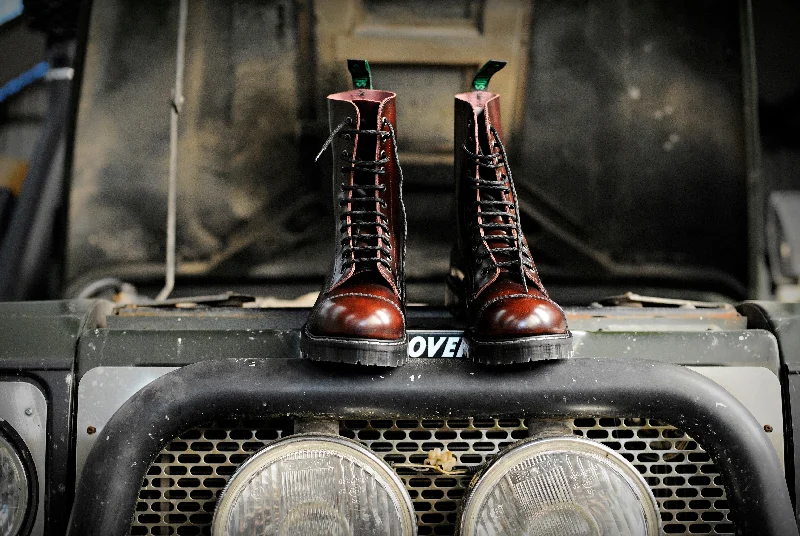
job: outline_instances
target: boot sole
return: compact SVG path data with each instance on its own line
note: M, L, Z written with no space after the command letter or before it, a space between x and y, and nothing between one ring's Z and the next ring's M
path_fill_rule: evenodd
M353 339L318 336L311 335L304 326L301 337L301 353L304 358L315 361L344 363L383 367L398 367L408 362L408 341L407 336L397 341L390 341L375 339Z
M541 335L510 339L496 340L482 340L474 338L467 330L464 334L465 346L467 357L474 362L482 364L495 365L518 364L535 361L557 359L566 359L572 357L573 350L571 333ZM456 318L467 319L466 307L459 284L448 277L446 281L445 304Z
M464 337L467 357L474 362L482 364L495 365L505 365L526 363L535 361L571 358L573 350L571 333L567 332L566 334L533 336L503 340L476 340L467 332Z

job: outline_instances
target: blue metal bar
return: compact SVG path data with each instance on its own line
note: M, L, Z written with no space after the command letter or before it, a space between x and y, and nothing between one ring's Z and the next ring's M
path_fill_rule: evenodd
M8 82L0 88L0 103L1 103L18 93L28 86L45 77L50 68L49 62L43 61Z

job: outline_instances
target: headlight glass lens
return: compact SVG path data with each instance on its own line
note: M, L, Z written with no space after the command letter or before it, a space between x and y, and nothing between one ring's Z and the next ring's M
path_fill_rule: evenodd
M542 439L522 443L504 452L483 472L477 475L465 505L461 523L461 535L466 536L509 535L522 536L599 536L603 535L634 536L658 536L660 532L658 506L648 486L636 469L616 452L598 443L579 438L566 437Z
M351 535L402 536L416 534L416 523L412 504L403 484L391 469L360 444L340 437L320 434L297 435L274 443L257 453L238 469L222 494L215 513L212 532L213 536L276 535L347 536Z
M16 536L25 520L28 506L28 482L25 468L17 450L7 439L0 429L0 536Z

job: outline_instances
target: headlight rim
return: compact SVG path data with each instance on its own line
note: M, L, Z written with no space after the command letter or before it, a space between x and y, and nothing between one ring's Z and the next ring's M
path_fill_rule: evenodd
M0 441L4 441L9 445L11 452L18 458L26 486L27 495L26 500L26 509L15 536L29 536L33 528L38 508L39 490L37 473L35 463L26 443L22 437L9 422L0 419Z
M542 435L519 440L506 447L490 460L486 461L478 470L468 485L458 511L457 536L473 534L467 530L469 517L474 522L476 515L470 515L472 510L477 514L478 510L474 503L478 500L475 492L482 483L486 495L497 482L487 484L487 480L494 477L494 473L501 472L500 478L506 473L497 462L516 452L521 452L533 445L539 445L539 449L527 454L530 456L548 452L563 452L564 448L551 448L563 441L577 445L581 453L598 456L595 450L616 461L616 466L624 470L623 475L628 482L634 484L634 489L639 490L640 501L647 501L655 513L652 517L645 515L645 519L649 526L648 535L662 536L659 504L650 487L633 465L618 452L603 444L583 437L564 435ZM642 508L646 513L648 504L643 504ZM548 450L547 445L552 446Z
M214 512L211 528L211 536L217 536L225 533L220 533L218 523L223 526L227 516L222 514L222 510L229 510L235 499L245 487L246 482L255 475L258 471L251 471L248 479L241 483L237 482L237 477L246 474L248 466L256 465L259 456L301 441L312 440L324 441L353 449L370 463L372 469L381 471L385 479L395 488L391 494L397 500L397 506L406 511L410 530L409 535L417 536L417 519L415 510L409 493L402 481L392 467L360 442L338 435L320 432L308 432L295 434L274 440L255 452L239 466L221 491ZM239 492L231 496L230 491L235 484L240 487Z

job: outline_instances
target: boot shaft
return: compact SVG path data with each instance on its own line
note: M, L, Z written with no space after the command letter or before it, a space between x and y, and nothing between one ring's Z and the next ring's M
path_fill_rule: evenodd
M393 92L363 89L358 89L330 95L328 99L330 128L332 133L333 165L332 173L336 232L336 256L330 288L334 288L361 271L377 271L399 297L403 294L404 257L406 229L405 212L402 200L402 173L399 167L395 150L396 96Z
M463 256L468 256L471 252L469 234L473 231L476 217L473 207L478 198L478 194L471 180L477 177L487 179L487 170L482 170L475 160L468 155L465 148L474 153L490 154L493 152L487 141L488 126L494 123L500 124L499 95L483 91L473 91L455 95L454 126L454 168L457 214L457 225L458 247Z
M468 280L474 297L504 273L514 276L524 285L531 283L546 294L538 275L521 228L518 202L502 139L503 135L500 111L500 95L477 90L455 95L454 148L454 165L457 214L457 242L453 262Z

